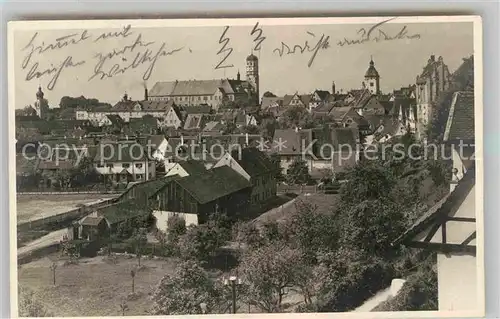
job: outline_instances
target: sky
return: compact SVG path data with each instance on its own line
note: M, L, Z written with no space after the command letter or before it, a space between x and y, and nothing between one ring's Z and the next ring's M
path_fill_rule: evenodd
M442 56L451 73L461 64L463 58L473 54L473 22L411 23L399 23L393 21L376 28L366 43L341 46L337 43L345 38L351 40L360 39L359 28L369 29L375 24L270 25L259 23L264 39L259 50L254 51L256 34L251 35L254 24L244 26L230 25L225 34L227 45L221 37L226 26L164 27L136 27L125 24L113 29L82 28L64 29L15 30L13 38L13 77L8 78L15 83L15 108L21 108L34 103L36 90L40 84L51 107L57 107L62 96L83 96L114 104L126 93L134 100L144 99L144 86L150 88L158 81L193 80L235 78L238 70L245 79L245 59L252 51L259 59L260 93L270 91L277 95L312 92L316 89L331 90L333 80L337 89L345 91L360 87L371 57L380 75L381 91L387 93L404 86L415 83L416 76L420 73L431 55ZM293 54L279 54L282 44L303 46L306 40L312 49L321 38L329 37L328 45L318 51L312 65L307 65L314 52L296 50ZM394 37L405 25L408 38L378 41L373 40L381 29L386 35ZM233 49L221 66L232 65L226 68L215 69L229 50L217 53L225 49ZM111 72L113 68L122 70L133 63L136 56L136 63L125 71ZM98 36L114 31L117 36ZM126 52L109 57L110 53L122 51ZM161 55L154 61L157 52L170 53ZM69 35L68 40L56 40ZM58 43L60 48L50 48Z

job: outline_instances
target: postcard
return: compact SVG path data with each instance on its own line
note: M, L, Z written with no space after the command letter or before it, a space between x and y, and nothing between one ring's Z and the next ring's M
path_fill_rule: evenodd
M323 318L482 317L485 310L484 271L482 121L482 24L479 16L378 16L341 18L293 18L13 21L8 25L10 212L12 317L169 316L199 315L253 318L279 313L279 317Z

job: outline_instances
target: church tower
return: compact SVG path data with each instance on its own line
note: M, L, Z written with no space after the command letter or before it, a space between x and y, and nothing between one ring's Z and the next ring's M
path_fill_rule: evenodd
M371 93L372 94L380 94L380 77L378 71L375 69L373 59L371 59L369 65L369 67L365 74L365 78L363 82L364 83L364 87L368 89Z
M246 78L247 82L251 85L256 95L256 100L260 102L259 89L259 74L258 63L258 59L252 52L246 59Z
M46 117L49 106L48 105L48 101L44 98L44 94L40 86L39 86L38 90L36 94L36 101L34 104L34 108L39 118L43 119Z

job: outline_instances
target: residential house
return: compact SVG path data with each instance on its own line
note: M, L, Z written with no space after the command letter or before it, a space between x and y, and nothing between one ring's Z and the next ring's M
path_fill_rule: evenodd
M342 172L354 166L359 161L359 133L357 128L346 128L340 127L338 128L327 127L323 128L316 128L311 130L312 138L312 143L304 151L311 155L310 157L311 167L310 173L313 178L321 179L325 173L337 173Z
M285 95L283 98L283 107L303 107L308 110L309 110L309 103L311 99L311 95L310 94L300 95L296 93L292 95Z
M167 222L170 217L176 215L186 220L186 224L192 224L196 225L206 222L208 218L211 214L226 214L231 218L235 218L240 214L244 214L248 207L248 203L250 199L251 183L237 172L228 166L222 166L208 170L200 171L196 174L186 176L179 178L175 176L167 177L172 179L152 195L156 202L153 213L157 221L157 226L160 230L165 231Z
M124 130L130 135L155 135L158 133L158 129L160 125L160 121L155 117L151 115L146 115L141 118L130 118L127 126Z
M261 109L263 110L267 110L273 108L279 108L283 106L283 97L263 97L261 103Z
M185 121L183 129L186 130L202 130L207 122L209 118L206 115L202 114L188 114Z
M438 311L471 311L484 312L484 303L481 299L480 289L485 289L479 284L485 280L478 268L476 245L481 243L476 242L477 232L476 217L483 209L476 200L476 196L483 196L475 186L477 174L481 174L480 170L476 167L474 157L475 149L473 145L475 140L474 127L474 101L472 92L456 92L450 110L444 139L447 144L451 146L453 166L450 193L429 210L394 243L401 243L409 247L428 250L437 252L438 302Z
M252 185L252 189L250 199L250 204L255 205L260 205L275 197L277 189L276 170L278 169L266 154L254 147L250 147L240 150L235 150L228 152L215 164L213 169L225 166L229 167L246 179Z
M81 219L67 230L67 237L71 240L76 240L97 241L101 243L106 243L109 239L110 235L116 232L120 224L131 221L144 221L150 216L151 210L141 202L139 202L132 200L128 200L124 201L120 201L97 209Z
M203 162L198 160L189 159L184 161L180 161L174 164L170 170L166 172L166 176L178 176L183 177L191 175L195 175L199 173L203 173L207 169Z
M309 129L276 129L273 138L270 152L279 158L283 175L286 175L289 168L296 160L303 160L306 162L309 172L312 170L312 154L306 151L308 145L309 145L313 142L312 131Z
M155 178L156 174L156 168L155 161L148 153L146 145L133 140L115 142L113 141L101 141L97 148L97 152L94 161L94 165L97 172L102 175L105 180L118 185L125 185L133 181L144 181Z
M325 90L315 90L311 95L308 106L308 109L310 112L322 104L328 102L329 97L331 93Z
M159 121L160 128L164 129L165 128L173 128L177 129L181 127L182 127L182 114L180 108L178 107L174 104L170 108L166 113L166 115L162 118L160 118L160 123Z

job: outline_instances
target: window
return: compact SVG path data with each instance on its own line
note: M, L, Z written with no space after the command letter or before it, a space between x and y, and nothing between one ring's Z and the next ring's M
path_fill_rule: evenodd
M136 168L142 168L143 166L143 164L141 163L137 163L139 164L135 164Z
M129 168L130 166L130 164L128 163L124 163L122 164L123 168Z
M203 97L204 101L207 101L209 99L207 98L209 97L205 96Z
M374 83L372 82L370 82L370 87L373 87L374 85Z
M114 165L112 164L106 164L106 167L111 168L113 168Z

